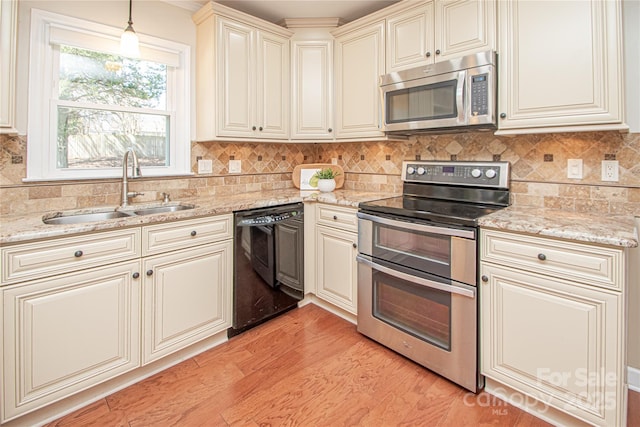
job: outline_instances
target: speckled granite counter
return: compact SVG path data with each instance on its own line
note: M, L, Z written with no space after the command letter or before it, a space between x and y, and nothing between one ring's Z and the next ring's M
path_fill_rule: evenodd
M511 206L481 218L478 223L482 227L533 234L564 239L625 247L638 247L638 236L633 216L606 216L522 206Z
M0 244L16 243L31 240L63 236L73 234L110 230L125 227L144 225L214 215L229 213L234 211L299 202L319 202L356 207L361 202L395 196L397 194L343 190L337 190L331 193L325 193L302 191L294 189L268 191L202 198L180 199L180 203L196 205L194 209L160 214L126 217L86 223L62 225L47 225L42 222L43 215L51 216L55 211L42 212L0 217ZM102 211L112 211L117 208L113 206L101 208L67 211L76 213ZM129 206L126 210L130 211L150 206L149 202Z

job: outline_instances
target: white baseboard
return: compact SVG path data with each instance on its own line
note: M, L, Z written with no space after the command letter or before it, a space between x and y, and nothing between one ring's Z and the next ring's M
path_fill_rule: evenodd
M640 369L627 366L627 376L628 388L636 392L640 392Z

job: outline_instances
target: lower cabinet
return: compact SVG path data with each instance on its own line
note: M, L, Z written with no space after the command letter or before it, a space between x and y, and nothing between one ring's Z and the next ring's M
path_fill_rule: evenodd
M316 228L316 289L317 296L353 314L357 314L357 264L356 260L357 250L357 233L346 231L319 225Z
M231 315L232 251L233 245L231 240L145 258L143 262L145 275L143 290L143 364L151 362L223 330L231 326Z
M139 259L55 277L36 280L2 288L3 314L3 332L2 421L4 422L88 388L139 366L140 296Z
M624 425L626 414L625 332L624 321L624 282L618 282L624 267L623 249L575 243L518 234L481 230L481 371L486 377L534 399L545 407L550 407L593 425ZM575 280L579 276L592 278L588 280Z

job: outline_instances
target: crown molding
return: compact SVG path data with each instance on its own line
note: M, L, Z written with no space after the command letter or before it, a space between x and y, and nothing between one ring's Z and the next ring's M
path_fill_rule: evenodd
M341 18L285 18L277 23L277 24L289 29L296 28L336 28L345 23Z

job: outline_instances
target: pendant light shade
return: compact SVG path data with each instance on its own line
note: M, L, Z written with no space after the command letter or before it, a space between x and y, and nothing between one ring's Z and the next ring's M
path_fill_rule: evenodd
M121 36L121 42L120 51L123 56L134 57L140 57L139 44L138 37L133 28L132 13L132 0L129 0L129 16L128 25L125 30Z

